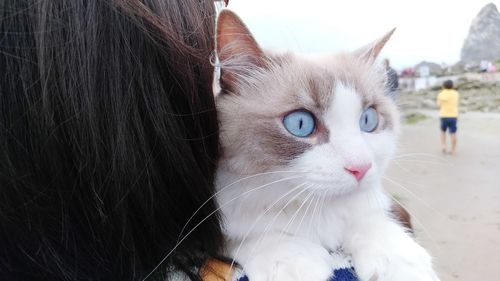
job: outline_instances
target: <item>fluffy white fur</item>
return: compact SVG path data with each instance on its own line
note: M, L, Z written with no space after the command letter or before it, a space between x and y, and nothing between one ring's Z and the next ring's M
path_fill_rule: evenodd
M262 165L259 159L269 157L257 141L261 124L286 136L286 130L280 126L281 113L301 104L308 104L309 93L298 93L295 103L281 105L272 96L257 102L259 93L272 95L275 90L266 82L265 71L259 72L258 83L249 83L251 77L239 84L233 80L232 91L237 91L239 95L218 97L218 109L221 116L221 133L223 154L217 174L218 201L223 214L225 231L227 238L227 254L243 266L251 281L285 280L324 281L332 274L332 260L330 252L340 249L352 257L355 269L362 280L410 281L415 280L429 281L438 279L431 266L431 258L389 214L391 202L382 190L381 179L387 165L395 151L397 135L397 119L397 115L389 114L380 122L392 122L392 126L374 133L362 132L359 127L359 119L369 100L381 99L379 106L384 107L383 90L374 91L375 99L357 90L356 83L378 87L378 78L367 77L379 72L374 66L361 78L369 80L363 82L339 81L325 93L325 109L316 113L327 135L326 141L308 140L311 147L285 165L277 164ZM371 163L372 167L359 183L344 167ZM322 69L329 74L330 69L317 62L304 62L304 68ZM262 113L261 122L246 119L245 111L250 117L253 111ZM277 69L267 72L267 76L275 74L277 83L285 80ZM257 132L249 137L244 135L253 130ZM340 70L330 71L338 75ZM279 112L274 117L273 110ZM290 64L291 71L296 69ZM253 74L245 72L243 76Z

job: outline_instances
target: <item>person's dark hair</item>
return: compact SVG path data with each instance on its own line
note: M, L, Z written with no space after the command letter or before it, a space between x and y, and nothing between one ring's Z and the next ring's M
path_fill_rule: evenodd
M453 89L453 81L451 80L447 80L443 82L443 88L448 89Z
M209 58L213 48L214 6L212 1L194 0L6 0L0 4L0 280L143 280L175 246L184 225L190 217L204 202L208 201L186 228L185 234L206 217L205 221L157 269L150 280L159 280L173 267L185 272L193 279L199 279L196 271L208 257L217 254L222 240L218 216L209 214L216 208L214 200L209 200L213 193L213 178L218 152L218 127L211 88L213 71Z

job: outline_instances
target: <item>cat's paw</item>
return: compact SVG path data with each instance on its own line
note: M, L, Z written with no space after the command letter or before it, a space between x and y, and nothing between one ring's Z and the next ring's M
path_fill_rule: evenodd
M410 247L403 247L404 251L404 255L395 254L377 255L372 255L368 253L357 257L354 262L355 268L360 280L363 281L440 281L432 267L431 258L427 252L422 247L415 243Z
M258 250L251 251L255 253L248 257L248 248L252 243L244 246L239 252L247 252L238 256L242 257L238 260L242 265L250 281L327 281L333 272L333 259L327 250L321 246L312 242L302 239L294 237L276 237L276 239L267 239L259 242Z

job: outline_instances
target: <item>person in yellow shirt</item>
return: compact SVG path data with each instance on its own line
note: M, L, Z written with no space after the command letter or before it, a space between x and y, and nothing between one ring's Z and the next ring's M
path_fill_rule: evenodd
M457 126L458 109L459 103L459 93L453 89L453 81L447 79L443 84L443 89L438 95L437 99L437 103L440 108L439 117L440 115L441 142L442 149L443 153L447 153L446 131L448 131L450 136L451 142L451 150L448 152L453 155L456 153L456 146L457 140L456 136Z

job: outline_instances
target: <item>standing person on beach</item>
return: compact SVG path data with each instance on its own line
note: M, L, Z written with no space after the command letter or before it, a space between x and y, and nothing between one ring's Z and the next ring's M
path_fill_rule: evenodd
M448 131L450 136L451 142L451 150L448 152L453 155L456 153L456 145L457 141L456 137L457 125L458 110L459 100L459 93L453 89L453 81L447 79L443 84L443 89L438 95L437 99L437 103L440 108L440 112L439 114L440 118L441 140L442 152L447 153L446 131Z

